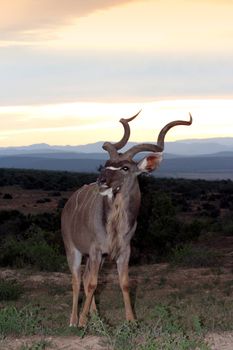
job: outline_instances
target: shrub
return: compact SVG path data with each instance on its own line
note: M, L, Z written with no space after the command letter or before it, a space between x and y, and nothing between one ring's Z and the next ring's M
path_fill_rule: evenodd
M47 198L38 199L36 202L36 203L41 204L51 202L51 199L46 197Z
M233 221L232 214L230 214L230 215L222 219L222 230L224 235L231 236L233 235Z
M40 309L37 307L33 307L30 305L20 309L10 306L6 307L0 310L0 335L5 336L9 334L20 335L28 335L35 334L42 329L41 323L42 321L40 317Z
M196 240L198 239L200 235L207 233L208 230L210 226L210 224L209 220L200 220L194 219L192 222L184 224L183 227L183 235L184 241Z
M30 225L28 218L23 214L20 212L16 210L1 210L0 213L0 239L2 239L10 235L14 236L18 236L24 232L26 230L27 230Z
M47 194L51 197L60 197L61 196L61 192L57 191L52 191L54 192Z
M34 225L41 228L42 230L51 231L55 231L59 229L60 227L60 213L61 212L57 211L53 213L47 213L49 212L42 213L35 215L30 215L30 217L29 218L31 226L32 224Z
M48 234L36 226L32 225L25 235L26 239L22 240L18 240L16 237L12 237L4 241L0 249L0 264L3 266L8 266L19 267L30 266L38 268L40 270L53 271L64 270L65 260L64 256L59 253L58 246L54 244L50 246L44 237Z
M15 281L0 280L0 301L16 300L19 299L19 298L23 292L23 290L22 286Z
M23 344L20 348L19 350L44 350L48 348L48 347L51 348L52 346L51 342L45 339L41 339L41 340L28 344Z
M58 201L57 208L59 209L63 209L68 199L66 198L62 198Z
M169 259L172 265L187 267L192 267L196 268L203 267L211 267L218 266L220 257L216 252L201 246L195 246L191 244L183 244L185 245L178 246L173 249L170 255Z
M3 199L13 199L13 196L11 194L7 193L6 193L3 195Z

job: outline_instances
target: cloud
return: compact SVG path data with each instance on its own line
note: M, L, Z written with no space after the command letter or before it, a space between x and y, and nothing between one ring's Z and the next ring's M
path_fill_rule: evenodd
M45 142L52 144L77 144L107 140L118 141L122 136L123 130L122 125L117 121L122 117L129 117L136 113L139 108L138 104L134 103L129 104L125 103L93 104L89 103L85 104L76 103L78 104L63 104L39 106L30 106L0 107L0 118L1 122L0 145L22 145ZM130 140L144 142L150 141L155 142L155 132L158 133L164 125L173 120L179 119L188 120L188 111L191 111L194 119L192 127L188 128L176 128L169 132L167 140L207 137L228 136L232 125L233 100L218 99L186 100L164 100L141 104L142 111L139 117L132 123Z
M52 130L69 128L78 128L93 125L96 121L96 115L87 115L82 109L82 105L73 103L67 104L60 104L38 105L12 106L0 107L1 133L10 131L16 133L23 129L24 131L50 129ZM101 122L102 118L98 118L98 122ZM89 113L90 111L90 105L89 107Z
M155 99L171 96L175 97L202 96L200 97L233 95L232 77L233 73L233 56L183 56L177 55L170 56L141 53L137 55L133 54L110 53L103 55L92 52L86 53L76 53L71 56L64 54L51 53L47 54L23 48L17 49L17 60L12 49L0 51L0 67L1 85L0 104L7 105L42 103L58 103L73 101L131 101Z
M3 40L7 40L20 37L25 40L39 28L49 29L66 24L71 23L74 19L88 15L93 12L101 10L131 2L135 2L139 0L58 0L18 0L10 1L0 0L0 6L1 10L0 15L0 32L1 30L0 39Z

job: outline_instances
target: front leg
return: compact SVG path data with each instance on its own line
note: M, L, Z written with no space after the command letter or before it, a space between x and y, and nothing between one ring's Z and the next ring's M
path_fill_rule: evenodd
M125 308L126 320L131 321L135 320L135 317L132 309L129 291L129 283L128 270L128 266L130 255L130 246L129 244L119 256L117 260L117 266L119 277L120 286L122 291L124 302Z

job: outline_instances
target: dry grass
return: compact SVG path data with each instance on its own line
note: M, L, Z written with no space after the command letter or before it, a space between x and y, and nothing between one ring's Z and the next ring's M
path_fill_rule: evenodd
M7 186L1 187L0 202L0 206L1 210L17 210L25 214L36 214L46 212L54 212L58 205L60 199L64 197L67 198L71 195L71 191L60 192L61 196L53 196L54 191L34 190L23 189L23 188L16 186ZM4 194L10 194L12 197L12 199L4 199Z
M88 328L83 331L67 328L71 305L72 294L71 292L70 275L62 273L37 273L27 270L0 270L0 277L9 280L15 280L22 285L24 292L18 301L1 301L1 309L14 308L21 310L30 302L29 308L25 314L27 318L31 317L35 320L33 328L23 329L21 336L31 335L25 344L30 344L30 338L36 336L54 337L54 343L59 339L59 344L67 341L67 337L80 337L93 334L103 337L108 340L104 348L131 350L130 344L134 344L134 349L146 350L155 349L195 349L199 343L199 349L208 349L203 340L206 333L214 334L220 332L233 330L231 305L233 288L232 271L229 267L220 270L208 268L197 269L171 268L166 264L159 264L137 267L131 267L130 272L132 288L132 297L138 320L135 328L130 328L124 321L124 311L121 293L118 283L118 277L114 266L108 265L101 271L99 286L97 292L97 302L101 318L96 319L90 323ZM15 334L14 328L9 332L3 330L2 336L7 336L2 346L7 343L9 335L12 339L19 339L20 329L19 323ZM175 342L179 342L179 347L174 347ZM30 349L40 349L40 347L32 347ZM72 349L71 345L66 349Z

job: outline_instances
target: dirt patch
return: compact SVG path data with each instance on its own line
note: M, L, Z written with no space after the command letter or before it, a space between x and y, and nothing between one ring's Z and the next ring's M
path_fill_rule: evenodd
M45 350L55 350L53 349L62 350L108 350L108 348L101 345L102 340L97 337L91 336L87 336L84 338L74 337L49 337L43 338L36 336L31 337L10 338L0 341L0 350L18 350L24 346L31 346L42 343L46 344Z
M220 334L218 333L212 333L207 335L206 339L211 348L211 350L232 350L233 348L233 332L225 332Z
M54 191L24 189L18 186L5 186L1 187L0 200L0 204L1 210L17 210L25 214L37 214L45 212L54 212L58 207L59 200L62 198L68 198L72 192L66 191L60 191L60 196L53 196ZM6 194L12 195L12 199L8 199L4 198L5 193Z
M55 350L53 349L62 350L112 350L107 345L103 345L103 339L97 337L91 336L87 336L83 338L80 338L76 336L59 337L51 336L42 338L37 336L32 337L8 338L0 341L0 350L19 350L24 346L30 346L44 342L46 345L46 350ZM233 350L233 332L225 332L223 333L211 333L207 335L206 340L207 344L209 345L211 350Z

